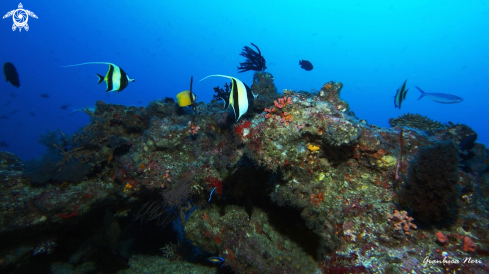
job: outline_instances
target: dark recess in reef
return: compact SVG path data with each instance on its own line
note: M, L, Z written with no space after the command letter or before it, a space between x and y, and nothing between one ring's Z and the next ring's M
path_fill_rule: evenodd
M254 51L254 50L247 46L244 47L242 53L239 54L247 59L246 60L245 62L240 63L240 67L238 67L239 73L240 73L251 70L258 71L263 71L267 68L266 66L266 62L265 58L261 55L261 52L257 46L252 43L251 43L258 51L259 52Z
M411 162L410 161L405 187L401 190L400 197L401 205L406 206L412 216L422 225L427 225L448 226L452 224L456 221L458 213L458 206L457 202L461 191L457 184L459 179L458 172L458 162L459 164L458 150L453 141L449 140L436 143L431 146L423 147Z
M280 173L270 171L264 168L257 168L251 159L244 155L242 159L239 163L239 169L230 177L224 183L223 194L221 199L217 199L212 202L221 207L221 214L224 214L224 206L235 205L244 206L248 215L252 220L253 216L254 208L260 208L264 210L270 219L270 224L282 234L302 247L302 249L316 259L320 257L323 250L320 249L320 238L309 230L301 215L301 210L288 205L277 205L270 201L270 196L274 189L276 184L278 183L283 185L282 176Z

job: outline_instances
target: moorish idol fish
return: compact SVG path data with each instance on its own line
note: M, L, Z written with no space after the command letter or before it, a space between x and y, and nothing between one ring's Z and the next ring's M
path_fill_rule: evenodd
M118 91L119 92L126 88L130 82L134 82L135 80L130 78L120 67L112 63L104 62L87 62L89 63L74 64L76 65L61 66L64 67L69 67L85 65L90 64L104 64L109 65L109 69L105 77L101 75L96 74L99 78L98 85L105 80L107 84L107 88L106 92Z
M427 97L436 102L445 104L449 104L458 103L464 100L462 98L454 95L441 93L427 93L420 89L419 87L415 86L421 93L421 96L417 99L419 100L426 96Z
M258 95L253 94L250 87L249 87L243 82L236 78L224 75L210 75L200 80L201 81L210 77L215 77L213 76L228 78L232 80L231 86L231 90L229 99L229 103L232 107L236 118L236 122L247 112L250 105L250 100L254 100Z
M178 105L181 107L184 107L189 106L194 104L197 98L197 96L192 92L188 90L186 90L181 92L176 95Z
M20 83L18 73L15 67L12 63L8 62L7 61L4 65L4 72L6 79L6 81L11 83L14 86L18 88L20 87Z
M407 80L412 76L414 75L414 74L412 75L406 79L402 86L398 89L396 94L394 104L395 102L395 108L401 108L401 104L405 99L408 89L406 89Z

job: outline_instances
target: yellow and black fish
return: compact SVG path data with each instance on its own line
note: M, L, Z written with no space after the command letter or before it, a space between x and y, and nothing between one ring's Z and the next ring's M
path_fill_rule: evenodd
M7 61L4 65L4 73L6 77L6 81L10 82L12 85L18 88L20 87L20 83L18 73L15 67L12 63L8 62Z
M406 89L407 80L415 74L413 74L406 79L402 86L398 89L396 94L394 98L395 98L394 105L395 103L395 108L401 108L401 103L405 100L408 89Z
M249 87L243 82L236 78L230 76L222 75L210 75L200 80L201 81L210 77L214 77L215 76L228 78L232 80L230 96L229 97L229 103L232 107L237 121L247 112L249 107L253 102L257 95L253 94L250 87Z
M197 98L197 96L192 92L188 90L186 90L181 92L176 95L178 105L181 107L183 107L190 106L194 104Z
M134 82L135 80L130 78L120 67L112 63L104 62L87 62L89 63L74 64L76 65L61 66L64 67L70 67L83 65L94 64L104 64L109 65L109 69L105 76L105 77L99 74L95 74L99 77L99 84L105 80L107 84L107 88L106 92L111 92L116 91L120 92L128 86L129 82Z

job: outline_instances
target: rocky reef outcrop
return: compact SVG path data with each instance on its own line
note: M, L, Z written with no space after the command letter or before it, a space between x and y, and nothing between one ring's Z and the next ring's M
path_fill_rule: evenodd
M252 110L238 123L232 123L232 115L217 101L197 104L195 117L192 110L181 109L170 99L152 102L146 107L129 107L98 102L90 124L73 136L52 135L48 150L55 162L49 163L50 173L39 173L45 165L31 164L28 169L13 155L2 152L0 166L0 268L10 272L22 268L71 264L75 267L105 258L117 258L125 262L115 250L130 242L129 253L138 254L129 260L129 265L137 265L142 255L156 250L156 260L166 254L172 260L186 260L205 263L208 256L223 257L222 269L239 273L303 273L434 272L461 270L472 272L486 272L489 247L487 211L489 194L488 151L482 144L456 148L472 131L464 125L446 125L425 131L402 125L391 128L379 128L355 117L347 103L340 98L342 83L328 82L316 93L287 90L277 94L271 77L259 77L252 88L259 96ZM425 216L414 200L404 201L397 197L410 181L409 174L420 169L424 162L448 160L451 167L457 167L461 159L453 153L471 157L463 162L471 167L450 173L455 195L457 215L446 225L417 221L412 215ZM440 154L422 152L452 139L453 158L438 159ZM425 259L441 260L446 254L460 264L422 263ZM173 225L179 233L167 232L168 238L148 227L163 227ZM107 211L119 218L109 224L103 222ZM115 240L105 232L125 228ZM86 248L75 239L92 239ZM145 241L166 249L163 254ZM439 176L424 169L423 177ZM83 169L82 173L69 173L72 168ZM473 263L461 263L469 256ZM72 254L81 254L75 262ZM95 237L97 229L104 232Z

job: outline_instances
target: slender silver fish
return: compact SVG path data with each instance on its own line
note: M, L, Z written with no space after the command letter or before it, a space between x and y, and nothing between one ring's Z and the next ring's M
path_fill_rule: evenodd
M419 87L415 86L421 93L421 96L417 99L419 100L426 96L427 97L436 102L446 104L451 104L458 103L464 100L462 98L454 95L441 93L427 93L420 89Z

